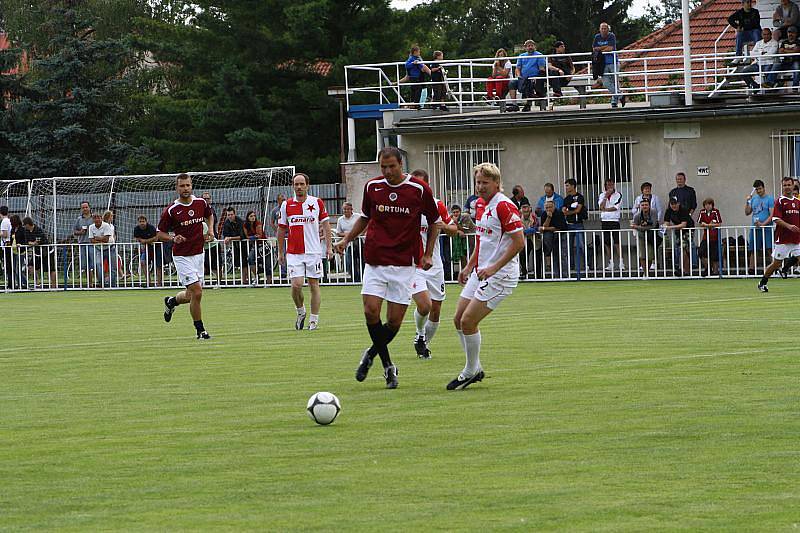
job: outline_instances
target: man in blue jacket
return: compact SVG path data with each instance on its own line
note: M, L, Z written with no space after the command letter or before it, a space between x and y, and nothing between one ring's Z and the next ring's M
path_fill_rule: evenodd
M526 101L523 111L531 111L531 101L528 99L532 98L534 90L534 78L544 75L546 67L546 61L544 56L540 52L536 51L536 43L532 40L527 40L524 44L527 52L520 54L515 71L516 79L511 81L509 86L510 90L510 98L513 102L519 89Z

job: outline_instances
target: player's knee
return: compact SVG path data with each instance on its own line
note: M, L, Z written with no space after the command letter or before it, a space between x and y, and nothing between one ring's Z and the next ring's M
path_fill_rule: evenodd
M421 302L417 304L417 311L419 315L423 316L427 316L430 314L431 310L431 306L430 302Z

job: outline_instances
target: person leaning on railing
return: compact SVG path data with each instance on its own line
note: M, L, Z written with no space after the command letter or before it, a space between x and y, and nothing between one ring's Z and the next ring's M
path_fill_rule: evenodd
M767 81L768 75L779 60L776 55L778 51L779 43L773 39L771 28L762 28L762 39L755 44L751 52L750 56L754 58L752 62L741 70L742 73L755 73L760 72L762 75L762 82L765 86L769 86ZM752 75L744 75L743 80L749 88L758 90L759 86L754 80Z
M561 89L570 83L571 79L571 75L576 71L571 57L562 54L566 54L566 46L564 42L559 40L554 43L554 47L553 54L560 55L549 59L548 75L554 77L550 79L550 84L553 89L554 96L559 97L563 96Z
M56 276L56 271L57 265L55 249L52 248L46 235L40 227L34 224L33 220L29 217L25 217L22 221L23 225L22 242L20 243L28 246L27 251L29 255L27 258L27 266L29 274L28 279L35 283L38 278L41 287L44 288L44 280L39 278L39 275L48 274L51 289L57 287Z
M247 246L247 240L244 228L244 223L236 214L235 207L229 206L225 209L226 216L222 226L222 233L223 241L227 249L231 250L232 265L230 273L235 279L235 271L238 266L241 270L241 280L244 284L248 284L248 270L242 262L242 260L245 256L243 246Z
M13 275L11 241L11 222L8 213L8 206L0 206L0 251L2 251L0 258L1 265L5 276L5 289L11 289L13 282Z
M677 196L672 196L669 202L669 206L664 216L664 229L671 230L668 235L670 237L673 251L673 268L675 276L685 275L690 273L690 253L692 246L692 234L690 230L695 227L695 225L689 210L681 204Z
M408 80L412 84L411 91L411 100L415 105L413 107L419 109L419 105L423 87L420 83L423 74L430 75L430 69L424 62L420 54L421 52L420 47L415 45L411 48L409 56L405 63L406 72Z
M451 261L458 265L459 271L465 267L469 251L467 235L475 232L475 224L469 214L462 212L461 206L454 204L450 210L451 218L457 229L457 234L451 237Z
M566 220L563 212L556 208L556 203L552 200L546 200L544 206L544 211L541 217L540 231L542 232L542 247L544 259L551 258L545 261L545 266L550 266L554 277L560 277L568 273L566 249L568 236L566 232L568 229Z
M496 51L495 56L496 60L492 63L492 72L486 84L487 93L486 98L489 101L499 101L506 97L510 80L510 76L513 69L513 64L507 58L507 53L505 49L501 48Z
M639 268L639 275L650 275L650 271L656 269L657 265L657 253L660 243L663 238L658 231L659 223L657 212L652 208L650 197L644 197L639 202L637 212L632 219L631 226L636 232L637 236L637 245Z
M258 221L255 211L248 211L244 223L244 231L249 247L247 260L250 273L250 278L253 283L256 283L259 267L257 263L259 242L266 239L266 235L264 231L262 222ZM265 272L266 283L271 283L272 279L271 264L271 253L265 255L262 259L261 269ZM269 245L264 244L269 250ZM270 259L269 263L265 259Z
M700 212L698 222L699 226L705 228L700 246L699 255L702 263L701 276L705 276L708 273L716 276L719 272L720 256L719 233L719 228L722 224L722 217L720 211L715 208L715 203L713 198L706 198L703 202L703 208ZM711 264L711 269L709 272L709 261Z
M156 246L157 236L157 232L156 227L149 223L147 217L142 214L137 217L137 225L133 231L133 239L140 244L139 256L140 274L144 271L147 285L150 286L150 267L154 264L157 284L159 286L163 285L162 269L163 261L162 246Z
M780 64L774 66L767 78L768 87L772 87L776 85L778 76L781 72L791 72L793 86L798 86L800 81L800 55L786 55L781 58ZM800 41L798 41L798 29L793 26L787 29L787 38L781 41L778 50L778 54L796 54L800 53Z

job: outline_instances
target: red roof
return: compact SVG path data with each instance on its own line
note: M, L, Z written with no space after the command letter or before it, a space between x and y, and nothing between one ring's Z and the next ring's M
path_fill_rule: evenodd
M11 44L6 33L0 32L0 50L5 50L11 47ZM17 74L19 71L19 66L9 70L1 73L0 74ZM25 69L27 58L23 53L22 60L23 69Z
M703 0L701 4L689 14L691 54L714 54L714 43L727 25L727 17L741 7L741 0ZM682 47L682 21L678 20L627 46L626 50L657 48ZM676 69L683 69L682 50L671 52L646 52L635 54L627 54L622 57L638 57L679 56L672 58L647 60L647 70ZM730 28L717 44L717 53L733 51L735 47L735 32ZM669 75L648 76L648 84L668 82ZM643 86L643 76L627 78L630 85ZM634 70L643 70L642 62L632 62L628 68ZM693 60L692 69L702 69L703 65ZM703 86L702 79L695 78L693 84L699 87ZM682 83L682 74L679 74L673 83ZM713 68L713 61L708 64L707 68Z

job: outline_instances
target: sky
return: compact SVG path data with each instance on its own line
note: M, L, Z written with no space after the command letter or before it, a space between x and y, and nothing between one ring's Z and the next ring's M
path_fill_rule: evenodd
M634 0L631 9L631 15L636 16L643 14L646 7L652 0ZM408 9L423 2L419 0L392 0L391 5L396 8L403 9Z

